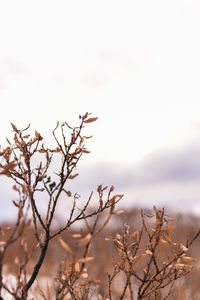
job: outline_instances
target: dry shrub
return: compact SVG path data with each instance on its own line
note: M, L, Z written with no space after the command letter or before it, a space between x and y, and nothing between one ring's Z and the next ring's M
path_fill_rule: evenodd
M54 148L47 147L43 142L43 138L36 130L33 137L28 131L30 126L21 130L11 123L14 133L13 142L7 140L8 146L0 152L2 160L0 164L1 175L9 177L14 183L13 188L19 196L13 203L17 209L17 218L15 223L10 226L1 226L0 255L0 299L31 299L83 299L87 300L92 299L166 299L173 295L176 281L191 273L194 258L187 254L200 232L195 232L189 241L180 242L171 237L175 227L171 224L172 220L166 215L164 209L161 210L155 207L152 215L141 211L142 226L133 231L128 224L124 225L123 232L115 232L114 228L105 241L102 234L112 217L120 219L123 210L116 210L116 205L122 198L122 194L113 194L114 186L108 187L99 184L97 191L97 202L95 208L91 206L92 192L86 201L78 205L79 195L66 188L68 181L75 179L79 174L75 171L78 163L83 154L89 153L84 144L89 137L82 134L85 126L98 120L87 113L79 118L80 122L78 126L72 127L65 123L58 124L52 133L56 144ZM56 210L64 194L67 199L71 197L71 208L63 222L59 227L55 227ZM82 229L78 232L73 232L72 226L82 221ZM40 202L41 198L40 194L46 202L46 211L41 210ZM56 157L57 170L52 170L53 162ZM62 257L58 254L62 248L64 254ZM50 284L44 284L44 280L50 279ZM14 279L10 278L11 272Z

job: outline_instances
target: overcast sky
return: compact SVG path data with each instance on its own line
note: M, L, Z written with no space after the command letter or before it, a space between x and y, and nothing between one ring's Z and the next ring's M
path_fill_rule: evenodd
M83 191L103 182L113 184L125 194L124 203L147 203L152 204L170 203L177 207L182 203L193 203L192 207L193 211L200 211L199 199L200 195L199 180L200 164L199 159L200 141L200 41L199 37L200 25L200 2L195 0L151 1L86 0L74 1L8 1L0 1L0 98L1 102L0 137L2 146L6 136L10 136L10 121L22 128L31 122L32 127L50 139L50 134L57 121L75 122L79 115L88 111L99 117L98 122L90 126L87 133L95 135L89 146L93 153L85 158L81 165L84 175L78 179L78 183L74 188L81 187ZM1 197L7 197L5 186Z

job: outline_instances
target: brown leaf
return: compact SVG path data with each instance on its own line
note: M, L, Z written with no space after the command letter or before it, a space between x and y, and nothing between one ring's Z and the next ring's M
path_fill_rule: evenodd
M19 131L16 126L12 123L11 124L11 125L13 129L15 132L19 132Z
M76 239L81 238L81 234L72 234L72 237Z
M146 253L147 255L152 256L152 252L148 249L147 248Z
M85 257L87 258L82 258L78 260L78 262L83 263L89 262L95 259L93 258L95 257Z
M114 191L114 186L112 185L110 189L110 192Z
M77 174L71 175L70 174L69 179L73 179L79 175L79 173L75 173Z
M0 241L0 247L7 245L6 244L6 242L4 241Z
M168 234L170 234L175 228L175 226L169 226L167 227L161 230L164 230L162 231Z
M80 276L81 279L86 279L88 276L88 274L86 273L82 273Z
M112 204L116 203L122 196L123 195L117 194L115 195L108 201ZM119 199L117 199L118 197Z
M86 149L87 148L82 148L81 151L81 153L85 153L88 154L92 152Z
M187 252L188 250L188 248L182 244L180 244L180 247L183 252Z
M24 140L25 139L30 137L29 133L28 135L23 136Z
M97 189L97 191L99 194L102 190L102 185L99 185Z
M19 192L19 190L15 184L12 188L14 188L12 189Z
M23 215L23 209L21 205L19 205L18 208L18 215L20 219Z
M79 272L80 270L80 266L78 262L76 262L74 268L76 272Z
M124 213L124 210L117 210L119 211L115 211L114 214L115 215L120 215Z
M174 267L178 269L180 268L181 269L187 269L193 267L191 265L178 263L173 265L175 266Z
M38 140L43 140L42 136L40 135L41 134L36 131L35 132L35 136L36 136Z
M84 121L86 123L90 123L95 121L99 118L97 117L92 117L94 118L90 118Z
M195 261L195 258L184 256L182 256L181 259L186 262L191 262Z
M88 233L85 238L81 239L79 243L79 246L82 247L86 246L91 240L92 239L92 235L89 233Z
M137 242L139 238L139 231L134 231L136 232L132 233L130 237L136 241Z
M0 174L5 175L9 177L11 176L11 173L16 166L17 165L14 160L9 163L3 166L0 167L3 169L1 173Z
M71 249L66 242L65 242L60 238L58 239L60 244L64 250L71 254L73 253Z
M48 151L44 149L40 149L39 152L42 153L46 153Z
M63 191L67 194L68 197L71 197L72 194L70 190L68 190L68 191L64 189Z

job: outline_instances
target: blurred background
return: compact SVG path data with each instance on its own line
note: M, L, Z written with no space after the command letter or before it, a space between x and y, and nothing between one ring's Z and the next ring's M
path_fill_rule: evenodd
M83 114L87 111L98 117L98 121L89 125L86 132L94 138L88 141L87 148L93 152L83 158L78 167L79 177L72 182L70 188L84 197L88 197L91 191L96 189L99 184L114 185L118 193L125 194L120 205L126 207L151 207L155 204L159 207L164 207L180 212L200 214L200 93L199 85L200 79L200 42L199 38L200 18L200 2L195 0L143 1L124 0L80 1L53 1L49 0L23 1L0 1L0 98L1 102L0 133L0 145L6 146L5 138L13 136L10 122L23 129L28 123L44 137L47 143L52 143L51 133L57 121L66 121L71 125L77 124L79 114ZM16 197L7 179L0 177L1 189L0 193L1 201L0 219L5 220L12 219L14 214L11 201Z

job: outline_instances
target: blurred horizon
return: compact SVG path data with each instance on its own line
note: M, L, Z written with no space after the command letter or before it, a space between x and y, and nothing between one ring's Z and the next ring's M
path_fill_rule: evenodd
M87 143L91 154L80 162L78 169L80 176L70 184L71 189L85 197L100 184L114 185L117 192L124 194L121 204L128 207L136 205L152 207L152 205L165 206L178 211L186 211L199 215L200 211L199 197L200 165L200 91L199 87L200 73L200 42L198 38L200 25L200 1L176 0L165 2L157 0L140 2L128 0L124 1L104 0L100 2L91 0L71 2L62 0L58 2L44 0L31 2L23 0L17 1L12 0L0 3L0 97L2 105L0 143L3 148L6 144L4 139L12 137L11 122L21 129L31 123L31 129L40 132L48 145L53 143L51 133L57 121L66 121L72 125L77 124L78 116L88 111L99 119L88 127L85 133L94 137ZM15 196L7 180L0 177L2 206L0 219L13 217L12 201Z

